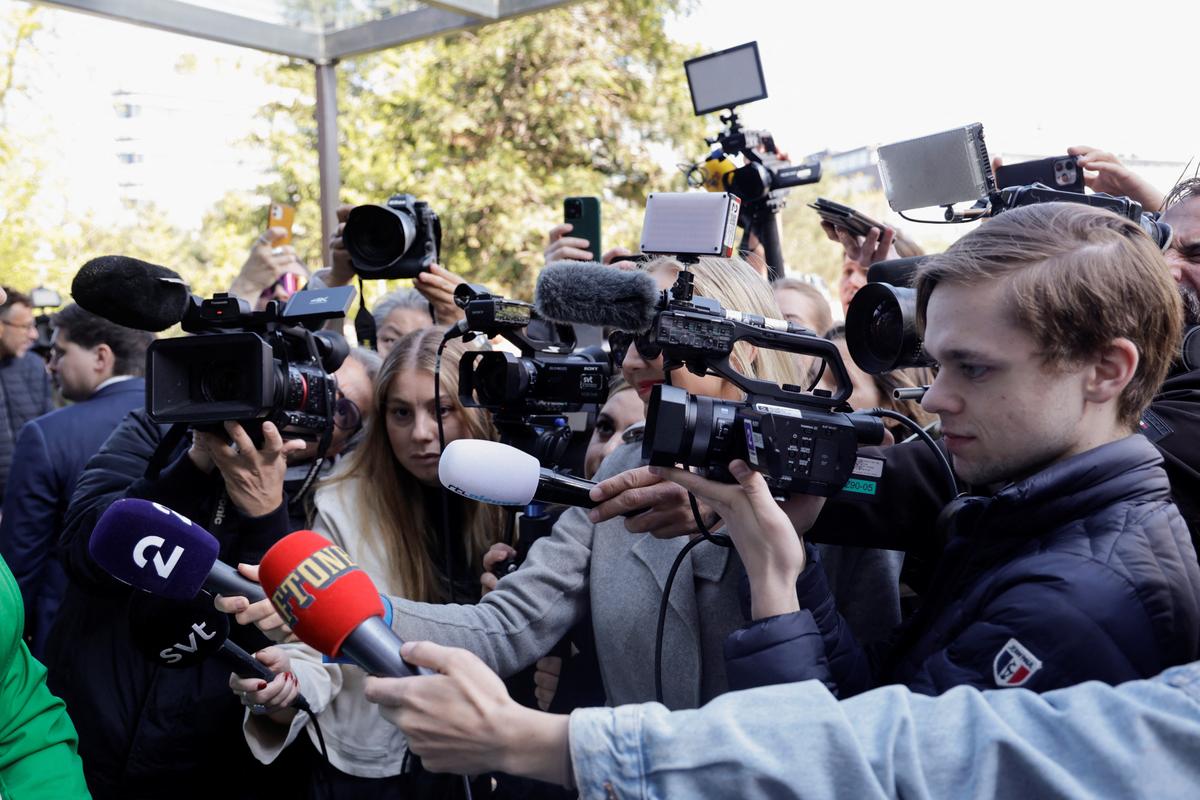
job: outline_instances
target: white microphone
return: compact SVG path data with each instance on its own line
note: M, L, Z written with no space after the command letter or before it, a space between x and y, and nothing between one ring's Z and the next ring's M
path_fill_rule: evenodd
M590 508L598 504L588 496L596 482L561 474L541 467L536 458L516 448L495 441L475 439L458 439L447 444L439 462L439 479L444 487L464 497L489 504L505 506L525 506L534 501Z

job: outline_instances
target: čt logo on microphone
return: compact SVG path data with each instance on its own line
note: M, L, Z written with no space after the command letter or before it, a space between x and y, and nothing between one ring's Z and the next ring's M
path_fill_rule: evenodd
M157 574L164 579L168 578L185 551L182 546L174 546L169 556L164 560L161 549L165 543L164 537L150 535L142 538L134 546L132 556L135 563L139 568L144 568L151 561L147 556L147 550L151 548L155 550L152 557L154 568ZM190 528L193 524L191 520L169 508L157 503L151 503L153 507L161 513L174 517Z

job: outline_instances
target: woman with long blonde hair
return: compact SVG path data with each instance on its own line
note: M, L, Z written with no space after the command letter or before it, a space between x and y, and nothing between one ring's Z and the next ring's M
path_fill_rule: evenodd
M368 420L363 442L316 491L314 529L348 551L384 594L428 603L475 602L480 595L477 580L485 550L499 539L504 529L504 510L451 495L446 498L447 519L442 523L442 489L438 481L439 443L437 420L441 417L446 443L463 438L495 439L489 416L481 409L463 407L458 397L457 364L465 349L461 342L451 342L444 351L439 404L434 397L435 354L445 328L426 327L399 338L382 366L374 387L377 413ZM319 654L302 644L289 644L261 650L256 656L278 675L271 683L231 676L231 689L255 702L245 718L244 732L253 754L268 764L306 728L316 744L315 730L288 705L302 691L318 716L327 746L329 766L318 764L314 792L332 790L333 795L359 798L405 796L413 789L411 776L401 774L407 745L399 730L384 722L362 694L366 674L355 665L323 663Z

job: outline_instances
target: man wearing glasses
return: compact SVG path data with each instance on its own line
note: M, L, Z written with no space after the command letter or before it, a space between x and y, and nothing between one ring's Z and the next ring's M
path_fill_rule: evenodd
M0 499L2 501L12 461L17 434L25 423L53 409L50 380L45 363L38 355L29 350L38 337L30 296L4 286L7 297L0 307Z

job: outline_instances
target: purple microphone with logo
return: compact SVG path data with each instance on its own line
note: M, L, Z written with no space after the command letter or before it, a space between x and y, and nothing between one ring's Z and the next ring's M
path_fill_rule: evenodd
M218 560L219 543L213 535L186 517L161 504L139 499L122 499L113 503L99 519L89 541L89 551L93 559L112 576L125 583L159 596L177 600L189 600L202 591L230 596L245 596L252 602L266 598L259 585L243 577L232 567Z

